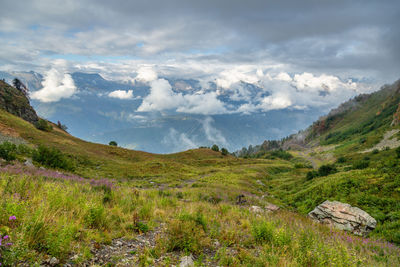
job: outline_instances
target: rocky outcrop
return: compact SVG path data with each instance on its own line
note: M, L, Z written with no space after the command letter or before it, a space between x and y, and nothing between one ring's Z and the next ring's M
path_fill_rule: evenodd
M39 119L35 111L30 104L27 97L22 91L15 88L5 82L0 80L0 108L3 109L12 114L18 116L27 121L32 123L36 123Z
M352 206L348 204L335 201L329 201L327 200L318 206L312 211L307 215L317 221L324 224L330 225L338 229L343 230L349 231L357 235L363 236L367 234L376 227L376 220L366 212L356 207L352 207Z

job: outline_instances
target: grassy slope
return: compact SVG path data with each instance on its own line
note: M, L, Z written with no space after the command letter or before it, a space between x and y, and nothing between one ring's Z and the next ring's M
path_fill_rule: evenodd
M66 263L70 256L76 254L75 263L81 263L91 258L93 242L105 244L118 237L131 238L146 230L145 224L151 231L160 225L165 225L153 248L141 248L132 264L148 265L164 254L163 265L176 264L180 254L193 253L199 262L224 265L271 266L281 265L320 266L334 263L339 266L355 266L361 262L371 266L399 264L398 250L383 242L372 242L313 224L305 216L289 211L258 215L249 212L248 208L235 205L235 197L239 194L245 194L249 205L263 206L269 201L288 208L295 207L294 203L299 202L299 211L307 210L310 200L314 205L315 199L308 195L327 179L332 177L319 178L311 182L304 180L307 168L295 168L295 163L302 162L296 158L289 161L278 159L239 159L206 149L199 149L168 155L159 155L85 142L55 128L52 132L39 131L28 123L4 111L0 111L0 131L23 138L33 145L43 144L56 147L75 158L77 165L76 173L86 178L111 178L115 180L111 191L107 186L95 185L63 179L52 179L20 167L17 174L3 170L0 176L0 231L9 234L14 245L7 249L3 249L3 263L20 262L38 263L46 257L54 256ZM16 215L17 221L8 221L10 215ZM298 195L306 196L299 200Z

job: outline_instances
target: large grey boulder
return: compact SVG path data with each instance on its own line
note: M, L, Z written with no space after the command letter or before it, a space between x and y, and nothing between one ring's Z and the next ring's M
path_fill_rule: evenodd
M328 201L328 200L317 206L313 211L312 211L307 215L311 218L321 223L329 225L341 230L349 231L357 235L363 236L367 234L376 227L376 220L366 212L356 207L352 207L352 206L348 204L335 201Z

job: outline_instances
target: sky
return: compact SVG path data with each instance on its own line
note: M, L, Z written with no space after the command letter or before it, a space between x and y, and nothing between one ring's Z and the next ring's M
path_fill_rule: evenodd
M45 75L41 90L32 93L31 98L47 103L73 97L79 93L70 74L77 71L101 74L105 78L135 84L147 84L151 89L134 112L158 112L170 110L180 113L211 115L216 114L240 113L247 114L287 108L300 109L322 106L332 107L356 94L376 90L384 83L390 83L400 78L400 1L340 1L327 1L209 0L198 1L186 0L107 1L103 0L43 0L17 1L2 0L0 12L0 71L36 71ZM184 85L181 92L176 91L166 78L197 79L200 83L200 88L190 92L190 86ZM105 96L126 101L138 98L133 90L115 90ZM240 105L232 106L219 97L228 90L231 101L240 101ZM253 95L244 84L252 84L261 91Z

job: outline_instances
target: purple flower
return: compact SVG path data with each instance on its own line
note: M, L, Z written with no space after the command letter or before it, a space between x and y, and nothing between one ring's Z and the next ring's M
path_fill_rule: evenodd
M7 236L6 234L3 238L4 240L9 238L8 234Z
M9 221L11 221L16 220L16 216L13 215L9 217Z

